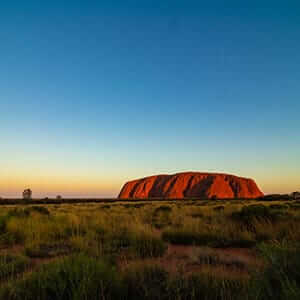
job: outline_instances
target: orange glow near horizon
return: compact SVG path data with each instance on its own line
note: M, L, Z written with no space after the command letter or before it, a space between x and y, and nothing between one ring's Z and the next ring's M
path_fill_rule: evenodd
M112 198L117 197L123 184L128 180L135 179L135 177L129 178L118 178L111 176L95 176L95 174L88 175L86 174L73 176L64 174L62 175L41 175L41 174L25 176L26 175L15 175L12 174L0 177L0 197L21 197L22 191L26 188L31 188L33 192L33 197L54 197L57 195L61 195L64 197L96 197L103 198L107 197ZM297 190L297 178L292 178L283 182L279 176L276 178L265 180L254 178L259 187L265 194L282 193L290 193Z
M20 176L16 177L6 177L0 180L0 196L5 197L21 197L22 191L26 188L32 189L33 193L33 197L54 197L57 195L61 195L67 197L116 197L119 189L121 188L121 183L107 179L101 178L92 178L81 176L72 177L44 176L43 177L31 176L27 177Z

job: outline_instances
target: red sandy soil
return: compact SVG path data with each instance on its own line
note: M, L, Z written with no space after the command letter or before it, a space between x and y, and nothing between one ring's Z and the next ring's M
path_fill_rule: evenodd
M157 265L163 268L171 274L177 274L178 272L183 275L187 275L199 272L205 272L212 273L217 276L234 277L248 277L250 270L261 268L263 264L261 260L257 258L254 250L242 248L237 248L215 249L196 246L174 245L169 245L168 249L163 257L157 258L132 260L125 257L120 258L118 264L121 270L126 271L126 268L135 265ZM205 255L216 255L220 258L221 262L217 263L216 265L201 263L198 258L200 254Z

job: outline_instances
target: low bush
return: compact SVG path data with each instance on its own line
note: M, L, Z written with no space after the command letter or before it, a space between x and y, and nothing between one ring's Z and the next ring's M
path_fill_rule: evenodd
M101 209L110 209L112 207L109 205L103 205L102 204Z
M196 260L197 263L206 265L215 266L220 266L220 265L228 267L232 267L238 269L245 269L248 267L246 262L242 259L234 256L235 255L224 255L223 253L217 252L212 249L208 248L201 248L203 249L199 249L198 253L196 255L197 259Z
M217 237L212 233L200 232L198 232L191 229L180 228L176 229L169 229L163 232L162 237L164 240L173 244L192 245L190 244L199 245L209 245L216 241Z
M56 262L50 263L44 266L39 270L23 279L7 285L0 290L0 299L19 300L54 300L78 300L121 299L120 293L122 293L121 283L114 268L104 262L82 255L75 255Z
M203 218L204 217L203 213L199 212L193 212L190 214L188 215L191 216L193 218Z
M168 273L162 268L156 265L136 265L130 267L125 270L123 279L126 290L126 294L123 295L123 299L138 300L143 299L147 300L158 299L168 299L167 292L168 277Z
M173 209L169 206L162 205L162 206L157 207L154 212L154 214L157 214L161 212L168 213L170 213L172 210Z
M46 207L42 206L33 206L31 207L26 209L26 212L27 210L30 214L32 212L36 212L43 215L50 215L50 213L48 209Z
M5 233L7 224L8 217L6 215L4 216L0 216L0 234Z
M245 230L238 230L234 231L226 230L222 231L221 229L208 228L201 230L192 229L186 228L180 228L176 229L169 229L163 232L162 236L164 240L169 242L173 244L192 245L198 245L214 247L241 247L245 248L255 246L256 242L253 237L252 233Z
M161 229L168 226L172 224L171 214L172 210L173 209L169 206L159 206L154 210L152 218L152 223L156 229Z
M146 234L141 234L143 235L136 236L133 241L132 246L132 250L137 256L142 258L151 257L157 257L162 256L165 252L167 248L167 247L163 241L158 237L156 237L152 235Z
M25 247L24 252L26 256L33 258L44 258L55 257L60 255L64 255L70 253L71 249L70 245L64 244L40 243L42 244L36 244L30 245Z
M182 299L195 300L199 299L204 300L236 300L247 299L248 293L248 284L247 280L243 279L239 279L225 278L217 276L213 274L197 274L186 277L179 276L171 281L168 287L169 292L168 299Z
M253 222L256 220L267 220L273 222L283 219L289 216L287 212L283 212L279 210L273 210L266 206L261 204L253 204L255 205L251 205L242 207L241 211L235 212L232 213L232 218L237 221L239 221L243 223L249 227L250 226L251 227Z
M155 257L162 256L167 248L164 242L158 237L151 233L143 232L139 232L131 231L124 227L123 229L111 234L109 233L103 236L103 243L107 250L111 253L119 253L123 250L128 250L132 255L143 258L150 257Z
M272 209L288 209L288 206L287 205L279 204L271 204L269 207Z
M259 247L259 249L267 262L266 268L259 274L253 278L251 289L253 299L258 299L265 300L269 299L280 300L295 300L300 299L300 248L291 247L286 244L275 244L271 245L264 244Z
M17 256L11 255L0 255L0 280L6 280L11 278L23 272L29 267L30 263L28 259L26 257L18 255Z
M213 208L213 210L219 212L224 211L225 207L226 206L217 206Z
M7 215L9 217L13 217L24 218L29 216L30 214L30 210L26 209L18 208L14 208L14 209L9 211Z

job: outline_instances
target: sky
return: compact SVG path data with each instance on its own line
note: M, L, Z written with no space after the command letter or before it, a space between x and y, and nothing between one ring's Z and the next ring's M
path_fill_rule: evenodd
M174 0L156 1L24 1L13 1L0 2L0 197L20 197L24 188L32 188L34 197L62 195L66 197L117 197L123 183L129 180L150 175L191 171L223 172L253 178L264 193L287 193L300 189L300 1L178 1Z

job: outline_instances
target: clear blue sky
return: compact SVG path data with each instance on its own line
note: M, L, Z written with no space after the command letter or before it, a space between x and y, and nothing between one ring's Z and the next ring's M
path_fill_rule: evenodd
M24 188L31 187L35 196L62 194L66 196L116 196L123 182L134 178L160 173L170 173L190 170L226 172L254 178L265 193L280 192L291 192L300 188L300 1L208 1L175 1L25 1L2 1L0 5L0 140L0 196L19 196Z

